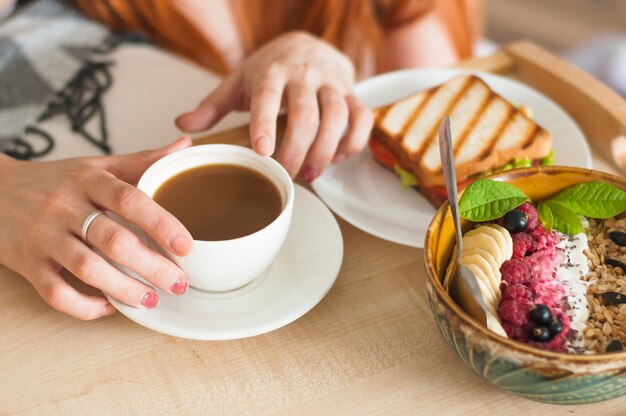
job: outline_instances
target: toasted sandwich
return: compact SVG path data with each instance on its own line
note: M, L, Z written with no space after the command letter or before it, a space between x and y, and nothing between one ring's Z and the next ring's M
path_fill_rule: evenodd
M459 191L486 173L518 167L550 164L553 158L551 135L531 119L526 109L517 107L496 93L479 77L472 75L463 75L454 78L445 83L413 95L375 110L375 124L369 144L375 159L384 166L396 172L400 177L404 186L415 186L434 205L438 207L447 199L438 143L438 126L445 115L450 117L453 149Z

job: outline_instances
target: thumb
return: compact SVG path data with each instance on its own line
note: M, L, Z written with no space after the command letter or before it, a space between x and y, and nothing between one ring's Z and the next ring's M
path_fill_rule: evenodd
M231 76L225 80L203 100L195 110L182 114L176 118L175 123L178 128L185 132L196 132L209 129L231 111L235 109L235 106L237 93L236 89L238 84L236 81L239 77Z
M103 158L105 164L104 168L119 179L131 184L136 185L139 179L146 169L161 158L176 151L186 148L192 145L191 139L187 136L183 136L167 146L157 149L147 150L132 154L117 156L112 156Z

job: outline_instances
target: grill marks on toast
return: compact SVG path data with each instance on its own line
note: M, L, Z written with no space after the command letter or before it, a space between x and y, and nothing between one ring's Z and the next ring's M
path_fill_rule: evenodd
M487 145L477 159L482 160L494 151L494 148L499 139L500 135L509 123L514 114L517 110L511 105L507 101L507 116L503 117L501 122L499 126L495 129L492 135L489 139Z
M392 105L381 108L376 118L381 121L379 128L391 139L401 141L408 125L412 123L430 94L430 90L401 100Z
M480 104L475 112L470 114L469 121L464 127L460 127L458 136L455 140L455 144L453 150L456 154L457 149L463 146L468 135L473 129L480 117L487 107L493 95L489 88L478 82L471 83L485 93L483 99L479 100ZM457 106L456 111L462 112L464 110ZM453 113L452 116L458 121L458 116ZM438 166L442 166L440 162Z
M522 146L522 149L528 148L535 140L536 136L540 135L542 130L539 126L535 126L533 130L532 128L532 133L528 135L528 137Z
M433 89L425 91L421 96L420 94L421 100L418 106L415 106L414 110L409 118L407 118L406 122L402 125L400 133L396 139L401 140L402 136L406 134L407 131L410 127L415 121L424 107L426 106L433 95Z
M506 127L502 132L500 139L495 146L495 151L502 151L517 146L526 147L536 136L537 132L541 130L537 125L527 118L519 111L515 111L511 116Z
M458 163L463 163L475 160L482 160L492 152L500 133L502 132L511 116L513 108L510 104L493 93L490 100L480 116L471 132L468 136L463 147L458 150L455 155Z
M486 85L471 77L464 91L455 102L449 113L452 131L456 132L452 138L453 151L456 157L457 151L463 146L468 135L474 127L487 107L493 93ZM425 167L432 171L439 171L441 168L441 161L438 142L438 133L436 128L429 145L429 147L423 155L422 162Z
M446 115L450 116L453 134L453 142L458 178L462 180L468 176L510 162L513 158L542 157L551 149L551 136L507 101L492 91L484 81L474 75L463 75L455 78L441 85L404 99L379 110L376 119L374 135L383 139L392 152L398 156L404 167L413 171L422 185L437 186L444 184L441 168L437 133L440 121Z
M440 120L450 111L462 95L471 82L471 79L466 77L458 77L440 86L429 90L431 93L427 98L422 106L413 116L413 122L406 124L402 139L401 146L408 155L410 159L417 163L421 161L423 154L431 143L434 136L438 128Z

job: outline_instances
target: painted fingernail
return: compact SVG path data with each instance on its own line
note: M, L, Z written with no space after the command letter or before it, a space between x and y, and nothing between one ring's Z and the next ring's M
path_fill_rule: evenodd
M302 169L301 174L302 178L306 181L309 182L313 181L318 175L319 174L319 170L314 166L310 165L307 165Z
M255 143L255 150L260 154L265 156L269 156L271 151L271 145L270 141L268 137L263 135L256 138Z
M170 245L176 254L182 255L186 254L191 246L191 240L190 240L182 235L178 234L173 237L170 241Z
M187 291L188 287L188 281L185 279L178 279L171 287L170 289L173 293L177 295L181 295L185 293Z
M158 305L159 301L159 297L157 293L155 292L146 292L142 298L141 303L144 307L151 309L154 308Z
M338 164L342 162L346 157L344 154L340 153L339 153L335 155L332 161L333 164Z

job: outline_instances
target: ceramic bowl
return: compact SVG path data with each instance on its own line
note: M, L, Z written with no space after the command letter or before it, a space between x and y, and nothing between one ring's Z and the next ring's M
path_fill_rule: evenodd
M571 355L545 351L499 336L477 323L456 304L445 291L441 282L449 261L455 240L453 226L447 202L437 212L429 226L425 241L425 263L427 275L427 290L430 307L439 331L447 343L466 365L488 382L499 388L532 400L557 404L578 404L602 401L626 394L626 352L592 355ZM545 199L577 183L593 181L606 181L626 191L626 180L617 176L586 169L555 166L512 170L493 175L487 178L511 183L521 189L534 201Z

